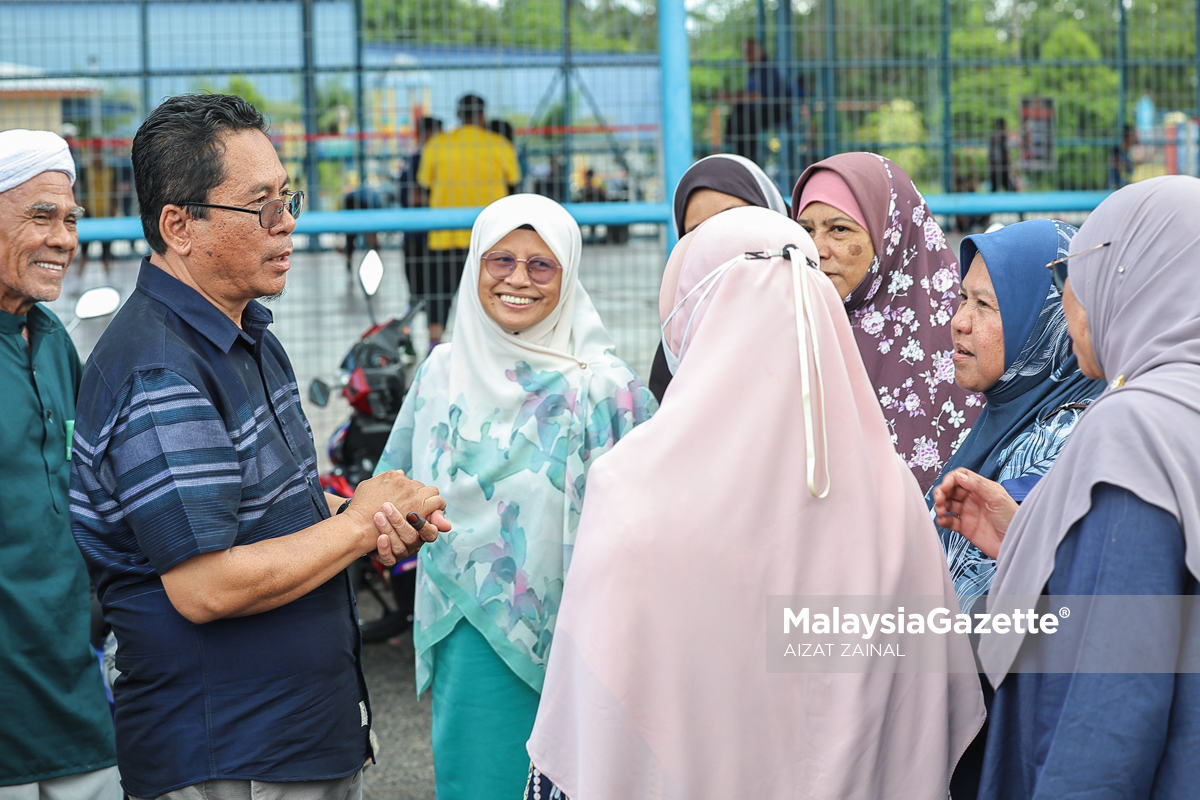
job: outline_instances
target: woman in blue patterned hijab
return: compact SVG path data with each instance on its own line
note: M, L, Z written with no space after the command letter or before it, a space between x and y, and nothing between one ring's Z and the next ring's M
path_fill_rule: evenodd
M961 290L959 308L951 322L956 380L960 387L982 392L988 400L972 431L945 466L934 487L955 470L964 469L1001 484L1014 500L1020 503L1052 465L1084 408L1105 388L1104 382L1083 377L1074 355L1059 292L1052 284L1048 262L1066 255L1075 227L1052 220L1029 220L989 233L965 238L960 247ZM957 532L938 527L961 608L968 612L977 599L988 592L996 563ZM925 498L932 508L934 488Z

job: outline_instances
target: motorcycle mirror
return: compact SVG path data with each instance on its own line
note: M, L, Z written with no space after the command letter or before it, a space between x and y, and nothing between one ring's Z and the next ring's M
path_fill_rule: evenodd
M368 297L373 296L377 291L383 276L383 265L380 257L375 250L369 250L359 265L358 273L360 282Z
M87 319L105 316L114 313L120 305L120 296L117 290L111 287L99 287L84 292L77 301L74 312L77 319Z
M330 386L320 379L313 379L309 386L308 393L309 400L315 405L322 408L327 406L331 394L331 390Z
M68 333L74 329L80 321L110 315L116 311L121 302L119 292L113 287L98 287L84 292L79 298L74 309L75 318L67 328Z

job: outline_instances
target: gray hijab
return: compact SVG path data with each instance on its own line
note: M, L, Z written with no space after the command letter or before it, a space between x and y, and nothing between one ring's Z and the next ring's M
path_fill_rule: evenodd
M1110 195L1089 217L1070 244L1074 254L1108 241L1111 245L1069 262L1070 286L1087 312L1088 328L1096 360L1111 384L1081 419L1053 467L1032 492L1014 517L1001 551L989 597L988 612L1012 610L1004 599L1041 594L1053 570L1057 548L1072 525L1088 513L1093 486L1103 482L1128 490L1146 502L1173 514L1185 534L1185 563L1192 575L1200 577L1200 306L1196 292L1200 263L1200 228L1194 218L1200 203L1200 178L1168 176L1132 184ZM1016 658L1023 637L1014 634L982 637L979 658L993 686L999 686Z

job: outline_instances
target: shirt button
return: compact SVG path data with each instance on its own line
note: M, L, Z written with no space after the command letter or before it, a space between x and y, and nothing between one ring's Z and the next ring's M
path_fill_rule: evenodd
M52 422L52 412L47 410L46 415L47 422Z
M581 369L585 370L589 367L588 366L587 362L579 362L579 365Z

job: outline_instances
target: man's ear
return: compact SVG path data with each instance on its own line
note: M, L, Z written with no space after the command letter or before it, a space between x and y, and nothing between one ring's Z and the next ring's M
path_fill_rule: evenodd
M181 207L173 204L166 204L160 213L159 226L159 231L168 249L184 256L189 255L192 247L192 241L188 224L191 218L189 214Z

